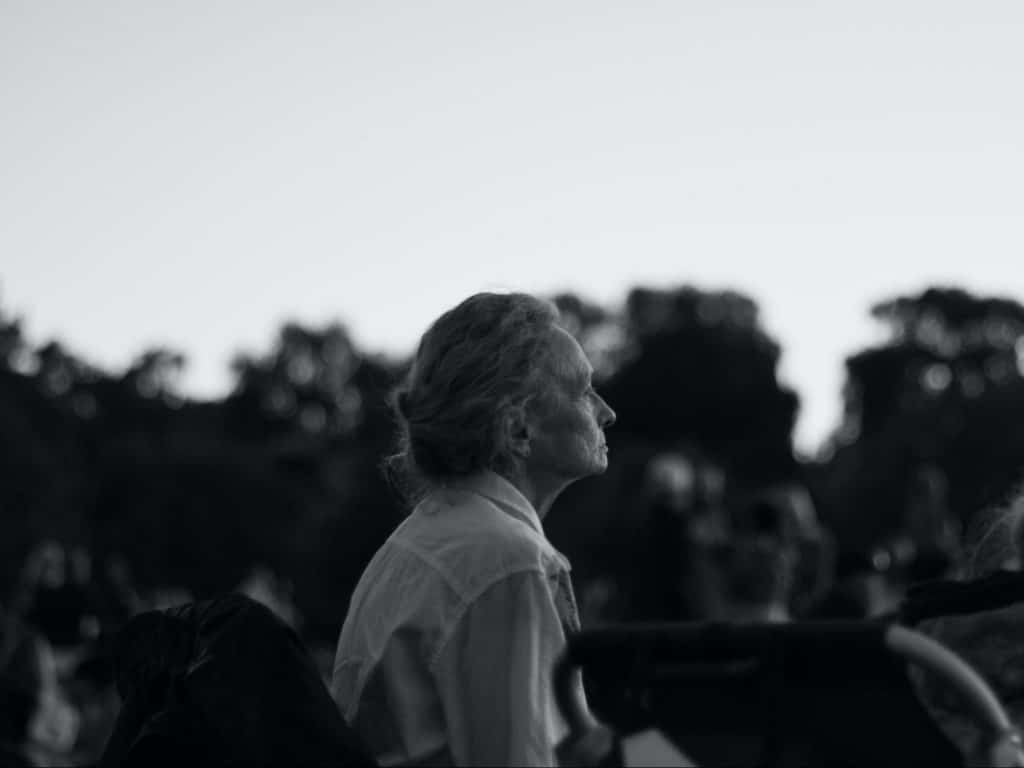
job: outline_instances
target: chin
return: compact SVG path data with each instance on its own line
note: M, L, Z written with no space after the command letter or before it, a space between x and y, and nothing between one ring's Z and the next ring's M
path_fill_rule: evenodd
M604 474L608 467L608 456L602 452L597 452L588 456L581 456L575 461L562 466L561 476L572 482L592 476Z
M604 474L607 468L607 463L595 461L584 466L579 466L573 471L564 473L563 476L570 484L586 478Z

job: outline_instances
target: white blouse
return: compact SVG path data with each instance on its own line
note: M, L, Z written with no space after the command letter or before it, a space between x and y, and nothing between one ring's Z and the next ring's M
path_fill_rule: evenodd
M554 747L569 731L555 704L551 680L554 662L565 647L565 633L579 627L569 579L569 562L546 539L537 512L510 482L488 471L428 495L388 539L369 564L353 594L337 647L331 691L343 714L382 765L556 766ZM585 708L582 686L576 679L576 694Z

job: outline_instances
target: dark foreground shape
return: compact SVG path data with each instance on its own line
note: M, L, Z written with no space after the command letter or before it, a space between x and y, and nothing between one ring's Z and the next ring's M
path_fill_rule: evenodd
M117 686L124 704L100 764L105 767L218 765L243 766L297 765L312 766L374 766L339 712L296 633L262 605L237 593L215 599L137 615L118 634L113 652Z
M574 635L555 681L574 665L588 677L591 703L600 720L611 725L619 738L655 727L698 765L797 766L815 765L846 766L923 765L949 767L964 765L961 753L926 712L910 681L907 663L886 648L887 622L820 622L763 625L687 624L615 626ZM622 765L622 754L607 759Z

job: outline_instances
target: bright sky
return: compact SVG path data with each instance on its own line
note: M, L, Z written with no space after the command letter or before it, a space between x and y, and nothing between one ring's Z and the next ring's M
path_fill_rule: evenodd
M783 343L782 375L804 400L796 443L811 450L838 421L843 357L880 337L867 308L878 299L940 281L1024 300L1024 43L1024 3L932 0L779 3L706 0L625 3L594 0L339 2L235 0L0 0L0 306L24 317L33 342L56 336L99 365L122 366L147 344L169 344L189 354L186 390L199 396L224 393L233 351L266 349L281 320L345 321L363 347L404 354L437 313L480 289L570 290L614 304L635 284L737 288L759 300L767 329Z

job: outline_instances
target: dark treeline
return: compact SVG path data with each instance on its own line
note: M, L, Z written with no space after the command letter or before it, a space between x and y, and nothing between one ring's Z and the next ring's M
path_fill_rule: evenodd
M258 564L290 584L307 633L320 642L334 642L351 589L367 561L404 513L378 468L392 443L393 423L384 399L406 365L354 347L344 327L285 324L264 354L234 360L232 392L222 400L198 403L182 396L175 383L186 359L175 350L148 349L124 372L101 371L56 342L33 348L24 337L18 320L0 312L0 587L10 596L26 556L38 542L47 538L89 550L98 564L124 562L141 588L182 587L199 597L234 587ZM606 577L628 592L644 575L634 560L647 523L644 490L653 458L673 452L716 471L724 500L734 504L774 487L806 487L824 527L832 531L840 550L866 551L902 534L926 543L945 514L962 533L977 512L1004 499L1019 478L1024 450L1024 309L1017 303L942 287L886 300L870 310L890 331L886 342L847 358L843 420L813 460L797 457L791 440L800 400L776 378L781 346L762 329L756 303L745 295L684 287L671 290L633 289L620 312L565 293L556 298L566 323L592 357L603 393L619 414L610 436L611 468L605 476L577 484L560 499L547 524L553 542L572 559L578 584Z

